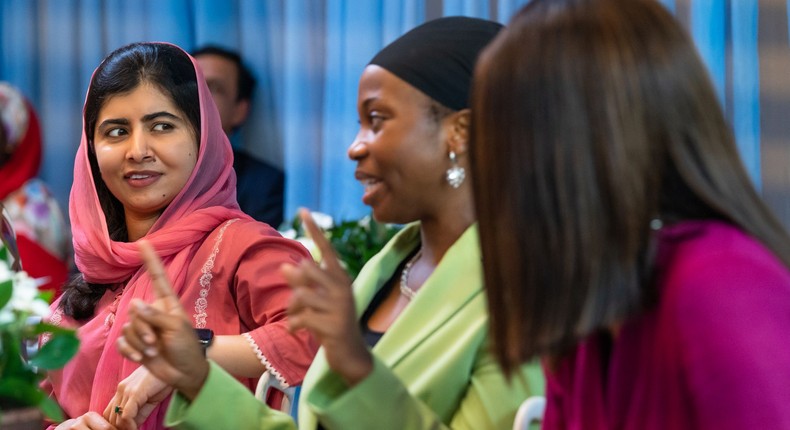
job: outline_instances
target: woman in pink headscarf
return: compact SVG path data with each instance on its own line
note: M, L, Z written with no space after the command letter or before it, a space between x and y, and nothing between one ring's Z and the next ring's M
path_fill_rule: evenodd
M168 279L172 279L182 305L189 310L191 322L208 345L206 355L253 388L256 379L266 370L287 386L300 383L316 349L306 333L294 336L288 332L285 309L291 292L277 269L285 262L293 263L310 256L299 243L282 238L276 231L241 212L236 201L232 151L206 84L194 60L178 47L161 43L137 43L120 48L108 56L93 74L84 109L84 133L76 158L70 209L76 264L83 276L65 288L63 295L53 306L52 323L76 326L82 343L78 355L61 371L51 373L48 385L69 419L57 428L110 428L121 415L135 417L140 428L160 429L169 389L135 362L123 359L114 347L133 299L154 300L150 276L143 271L135 242L144 237L164 259Z
M41 164L42 152L41 132L35 110L18 89L5 82L0 82L0 204L8 211L8 218L17 234L18 247L24 270L37 281L41 290L50 290L57 293L67 279L72 255L68 227L58 204L45 185L37 176Z

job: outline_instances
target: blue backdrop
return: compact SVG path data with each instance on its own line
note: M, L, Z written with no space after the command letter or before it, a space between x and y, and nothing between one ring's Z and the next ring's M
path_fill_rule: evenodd
M260 80L251 118L237 138L249 151L283 167L287 174L286 195L286 219L301 205L342 218L356 218L369 212L360 201L362 188L353 178L354 164L346 158L346 149L357 131L356 82L367 61L384 45L420 22L443 15L465 15L493 19L506 23L511 15L528 0L69 0L0 0L0 78L19 86L32 100L42 119L45 144L45 160L41 174L65 208L71 183L74 154L80 139L82 103L92 71L106 54L125 43L144 40L169 41L189 50L206 43L225 45L240 52ZM760 140L759 67L757 44L758 0L685 0L689 5L689 28L709 68L723 104L728 110L746 166L756 183L760 183ZM675 0L663 0L668 9L675 10ZM733 67L727 67L728 54Z

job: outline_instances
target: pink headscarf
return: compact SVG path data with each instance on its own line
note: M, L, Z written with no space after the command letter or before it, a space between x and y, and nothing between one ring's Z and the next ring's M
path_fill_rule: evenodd
M236 199L236 180L230 143L222 129L218 112L202 74L194 59L190 56L197 78L200 104L201 136L196 166L184 187L164 211L145 237L154 247L164 262L167 274L177 295L184 289L188 265L208 234L227 220L235 218L250 218L239 209ZM71 219L76 264L88 282L112 284L128 280L118 307L118 312L96 371L105 377L95 379L89 410L102 411L114 394L118 381L112 375L122 378L129 375L138 365L122 359L115 349L113 340L118 337L126 317L124 311L133 297L149 301L154 299L150 278L141 268L142 264L136 244L111 240L93 180L88 156L89 144L83 126L83 133L75 162L73 187L71 191L69 208Z
M205 236L226 220L234 218L249 218L239 208L236 198L236 180L231 146L221 126L219 115L203 76L194 59L190 56L197 76L201 115L201 137L196 165L191 176L181 191L168 206L145 237L151 243L166 263L170 277L177 292L188 261L187 257L195 251ZM89 144L84 129L75 162L74 180L70 196L69 212L71 218L76 265L89 283L114 283L123 281L138 273L142 263L135 243L111 241L94 183L88 158Z

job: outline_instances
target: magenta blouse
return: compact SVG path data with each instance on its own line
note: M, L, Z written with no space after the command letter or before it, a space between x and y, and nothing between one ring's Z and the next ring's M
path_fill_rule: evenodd
M655 308L626 322L609 349L602 337L592 336L584 341L551 372L547 370L547 406L543 429L718 429L790 429L790 272L776 257L757 241L731 225L713 221L688 221L661 230L657 262L659 301Z

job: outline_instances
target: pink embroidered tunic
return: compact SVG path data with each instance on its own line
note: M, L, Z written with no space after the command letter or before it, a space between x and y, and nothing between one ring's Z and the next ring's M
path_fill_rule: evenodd
M240 210L236 201L236 185L231 146L221 126L219 116L201 72L193 59L197 82L201 113L200 139L196 166L184 187L162 213L144 237L160 255L168 278L196 327L210 328L218 335L243 335L264 366L285 385L300 384L318 346L307 333L289 334L285 320L290 291L278 268L284 263L294 263L311 256L298 242L282 238L277 232L266 224L254 221ZM155 299L148 273L142 269L142 261L135 243L111 240L94 182L89 158L90 144L84 133L75 160L74 181L69 202L76 264L87 282L117 286L104 292L91 319L78 323L65 317L57 302L53 304L52 323L77 327L81 345L78 353L61 371L51 372L45 385L70 418L77 417L91 411L102 413L116 392L118 384L140 366L117 353L115 343L126 321L131 300L138 298L149 303ZM154 410L141 429L163 429L162 423L167 401ZM253 389L255 380L244 381Z
M279 266L286 262L294 263L305 257L303 249L264 224L246 219L233 219L226 222L207 236L188 268L186 286L180 295L182 305L191 316L195 327L211 328L218 335L243 334L266 368L286 386L300 384L315 352L315 347L304 332L293 336L288 332L285 311L291 290L279 273ZM134 292L119 288L115 291L107 291L97 306L95 317L81 326L63 315L61 309L56 309L51 322L77 327L81 343L79 354L61 371L49 373L51 394L64 409L67 416L76 417L93 410L101 413L114 394L116 385L137 366L109 366L111 362L126 362L117 351L114 342L123 323ZM146 428L160 428L167 404L146 420ZM254 390L257 379L239 379Z

